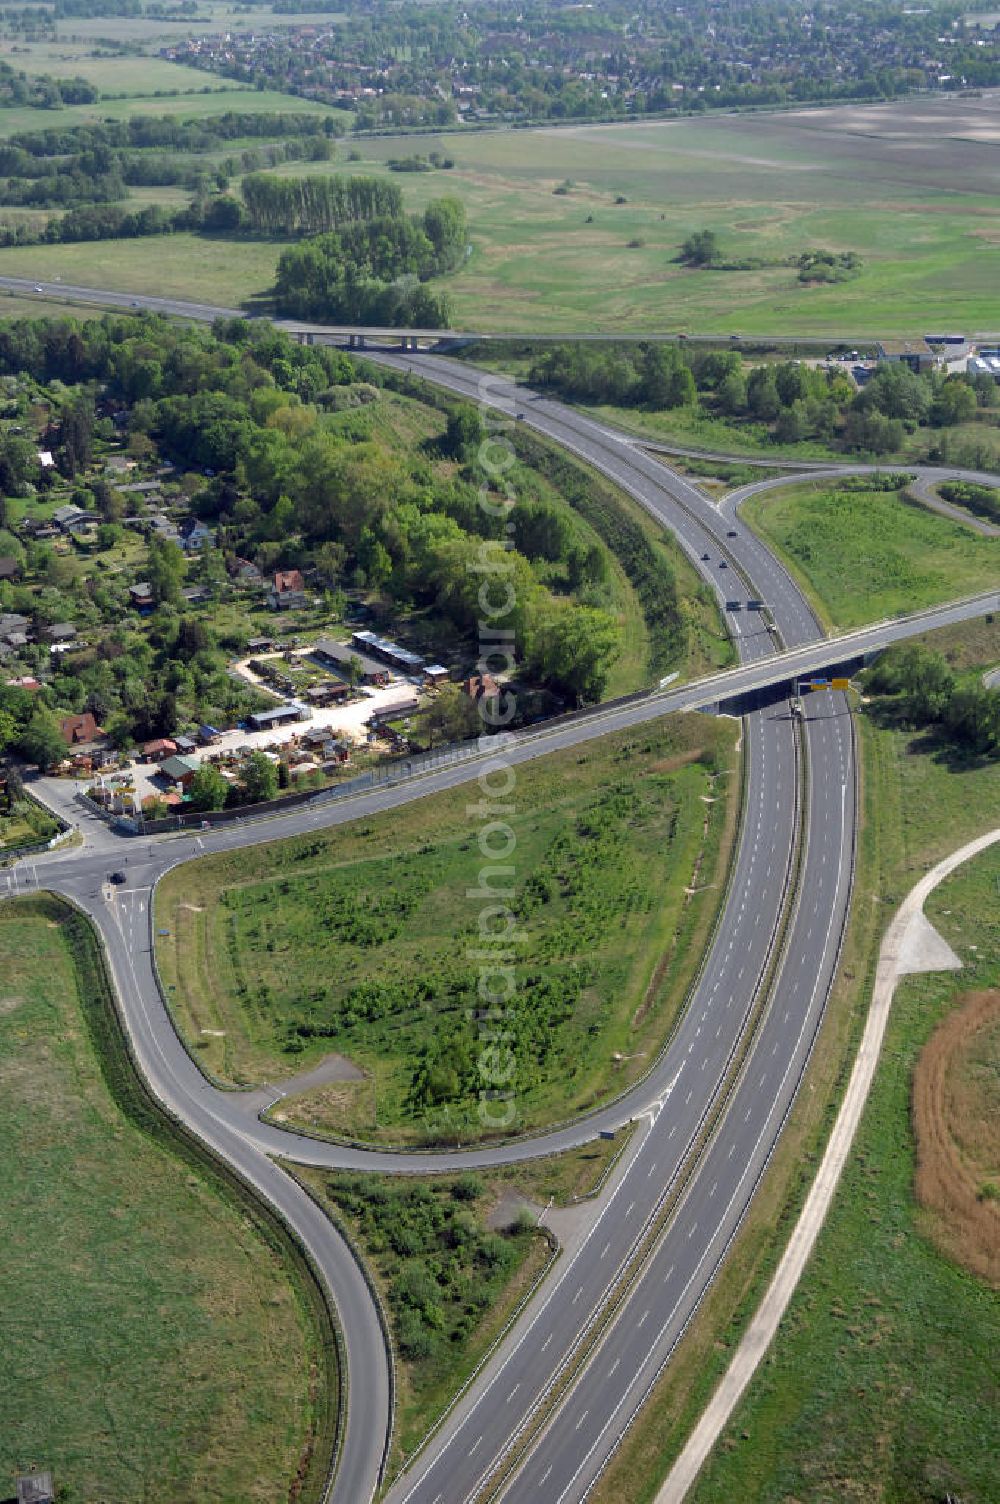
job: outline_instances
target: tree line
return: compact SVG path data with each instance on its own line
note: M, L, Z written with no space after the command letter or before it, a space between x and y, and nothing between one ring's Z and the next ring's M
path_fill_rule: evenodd
M531 365L529 381L577 401L662 410L685 407L698 416L720 419L783 445L815 440L854 453L888 454L899 450L908 435L920 427L943 429L971 421L979 409L996 401L996 384L989 378L914 372L902 363L883 363L859 390L843 371L808 366L798 360L761 363L748 368L739 352L662 344L616 346L578 343L548 347Z
M275 235L317 235L339 230L353 221L398 220L402 218L402 195L399 186L372 176L313 176L292 178L253 174L243 179L241 186L246 222L253 231Z
M975 756L993 758L1000 756L1000 690L986 688L978 677L958 676L940 654L918 644L888 650L867 675L867 686L874 693L894 697L903 720L915 727L933 726L965 752Z
M459 200L448 197L430 202L423 214L407 216L399 212L349 220L337 231L320 235L281 253L275 287L278 309L287 316L347 323L434 328L449 327L450 309L446 294L426 287L428 281L457 267L465 256L467 230L464 207ZM393 186L379 183L382 190Z

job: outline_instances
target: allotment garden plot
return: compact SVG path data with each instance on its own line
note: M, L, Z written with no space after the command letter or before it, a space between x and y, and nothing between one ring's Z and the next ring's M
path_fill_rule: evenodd
M277 1117L312 1129L396 1140L469 1138L484 1131L479 1115L484 1039L478 992L481 902L471 897L486 864L477 839L485 818L469 811L478 796L475 785L339 830L186 865L164 879L156 900L160 966L179 1025L207 1070L240 1085L287 1080ZM509 819L514 835L515 986L503 1024L517 1128L535 1126L590 1106L626 1086L651 1063L690 983L720 898L733 831L739 776L734 723L693 715L670 717L643 732L618 735L585 752L562 753L518 772ZM296 1097L294 1076L332 1053L346 1056L364 1075L336 1080Z

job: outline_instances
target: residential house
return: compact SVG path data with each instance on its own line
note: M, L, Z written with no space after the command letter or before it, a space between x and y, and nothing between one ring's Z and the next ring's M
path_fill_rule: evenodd
M176 754L177 750L176 744L171 738L156 738L143 745L143 757L149 760L159 762Z
M206 724L198 727L198 739L202 746L209 746L217 744L221 737L221 733L218 729Z
M482 699L492 699L497 697L500 692L499 685L492 675L487 673L479 675L474 675L465 680L462 686L463 692L476 702Z
M70 622L58 622L42 629L41 636L44 641L53 644L68 644L77 638L77 628Z
M258 586L263 583L263 577L260 569L252 561L239 557L228 559L227 570L234 583L241 585Z
M0 556L0 581L15 581L20 578L23 569L17 559L11 556Z
M180 545L185 552L197 552L200 548L214 546L215 540L215 531L204 523L201 519L194 517L189 517L182 522L179 529L179 537Z
M25 517L18 526L18 530L25 535L39 539L47 539L58 536L59 529L52 523L45 519L37 517Z
M269 597L269 604L274 610L300 609L308 605L302 573L298 570L277 571L273 577Z
M67 746L78 748L88 747L99 741L104 739L105 733L98 725L92 713L86 712L81 714L68 716L60 724L60 732Z
M194 738L184 735L179 735L174 738L178 753L182 756L188 756L197 750L197 743Z
M25 634L30 626L29 618L19 613L0 613L0 639L9 640L12 633Z
M54 467L55 463L51 450L38 450L37 453L38 462L43 469L48 469Z
M450 675L449 670L441 664L432 664L426 666L423 671L424 678L427 683L434 686L441 685L448 682Z
M54 522L64 534L69 535L99 520L99 514L82 509L74 504L66 504L54 510L52 516Z
M155 537L162 541L170 541L179 543L180 537L178 529L175 523L163 513L155 513L146 519L146 534L151 538Z

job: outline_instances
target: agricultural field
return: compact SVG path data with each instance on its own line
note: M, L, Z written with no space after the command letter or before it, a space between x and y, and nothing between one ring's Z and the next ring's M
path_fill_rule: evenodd
M742 516L788 565L807 592L826 627L846 629L990 588L1000 576L1000 538L987 538L906 498L905 492L869 490L854 482L835 488L827 483L789 486L755 495L743 506Z
M1000 197L983 147L1000 139L1000 95L634 124L407 135L406 152L452 157L452 170L398 175L407 209L418 210L445 191L463 199L471 228L471 252L465 267L448 279L455 327L531 332L635 332L681 330L862 338L866 335L923 332L927 323L988 332L996 322L995 290L1000 242ZM853 279L837 284L801 283L794 266L771 264L749 271L699 270L677 264L678 248L692 231L716 230L727 259L777 263L815 248L858 253L864 265ZM242 241L238 252L226 241L215 243L230 274L226 302L260 299L268 294L281 245ZM102 285L159 292L148 257L127 245L96 248L85 274ZM183 116L234 107L313 111L320 107L292 96L232 90L156 101L156 107ZM401 149L398 137L347 140L333 164L285 164L277 172L382 172ZM204 255L194 240L185 239L171 251L170 291L206 298ZM30 250L0 251L0 274L53 276L77 248L56 246L54 260L37 265ZM150 110L150 101L120 100L59 111L59 124ZM0 118L0 131L52 124L51 112L8 110Z
M489 1131L477 1112L482 1064L474 1011L480 906L457 897L476 890L484 860L460 790L330 832L226 857L208 857L165 877L157 891L158 959L176 1022L200 1063L213 1075L245 1086L289 1077L335 1051L353 1061L355 1079L283 1097L274 1119L328 1132L393 1141L469 1139ZM734 725L699 716L671 716L645 730L526 766L518 773L516 812L508 817L516 838L514 913L522 930L508 1030L517 1128L531 1128L585 1109L628 1085L649 1065L679 1009L720 901L734 827L739 784Z
M136 115L170 116L193 120L235 111L295 114L329 114L349 124L351 118L348 114L293 96L273 91L256 91L229 82L223 89L203 82L199 93L153 98L143 94L97 101L91 104L66 106L56 111L24 106L0 110L0 139L23 132L97 124L105 120L124 120Z
M190 1149L180 1149L135 1086L113 1019L90 926L62 904L43 898L4 904L0 913L0 1176L4 1184L6 1254L0 1274L0 1323L4 1360L0 1383L0 1472L8 1481L14 1470L33 1462L53 1468L61 1499L130 1504L139 1497L259 1500L264 1504L286 1497L301 1466L306 1497L318 1497L305 1460L311 1440L324 1452L309 1391L311 1365L322 1388L325 1361L282 1243L256 1223L249 1205Z
M949 1490L969 1504L992 1504L993 1461L999 1444L994 1375L1000 1320L995 1294L932 1246L933 1223L914 1198L916 1152L910 1115L910 1079L925 1044L959 997L997 988L1000 966L996 895L1000 853L995 849L936 890L926 910L967 965L962 973L905 980L897 996L878 1075L855 1149L816 1251L776 1342L691 1496L699 1504L736 1499L752 1504L795 1499L831 1504L846 1498L920 1504ZM956 758L954 748L931 731L900 730L876 703L858 721L864 810L856 887L840 971L810 1068L810 1089L801 1093L742 1233L644 1414L595 1491L595 1504L649 1504L719 1379L769 1280L819 1161L860 1034L880 940L898 903L930 865L998 822L1000 763ZM968 624L964 647L953 627L925 634L922 643L964 669L982 669L997 660L1000 624L986 619ZM989 1151L989 1138L978 1135L977 1155Z

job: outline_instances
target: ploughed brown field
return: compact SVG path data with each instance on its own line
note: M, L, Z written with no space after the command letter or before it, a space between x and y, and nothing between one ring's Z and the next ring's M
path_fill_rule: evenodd
M916 1196L927 1215L927 1230L945 1254L1000 1289L1000 1077L996 1068L1000 1055L1000 989L969 993L944 1019L923 1050L913 1078L913 1120L918 1149Z

